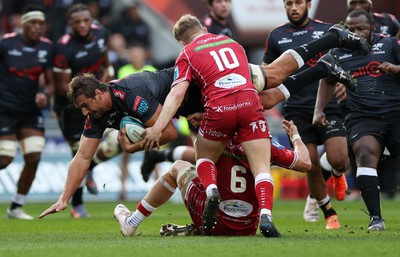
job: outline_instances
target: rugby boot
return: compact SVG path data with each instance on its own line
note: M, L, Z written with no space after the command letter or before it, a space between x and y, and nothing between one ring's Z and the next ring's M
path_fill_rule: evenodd
M369 53L369 46L367 41L359 35L355 33L351 32L342 24L336 24L332 26L331 26L328 31L335 31L338 33L339 39L339 48L344 48L356 51L360 53L365 55Z
M345 175L343 174L339 177L332 175L333 186L333 190L336 198L338 201L343 201L347 195L348 187Z
M281 237L281 235L272 222L268 217L268 216L264 214L265 215L261 215L260 220L260 230L262 234L266 237Z
M384 221L381 217L377 216L373 216L372 215L370 224L368 226L368 230L371 231L381 231L385 230L385 226Z
M326 229L330 230L333 229L339 229L340 227L339 218L338 220L338 216L339 215L336 214L332 215L326 218Z
M204 230L205 229L213 229L217 223L217 216L218 212L219 204L221 201L219 193L217 189L214 187L211 191L211 194L207 198L205 206L203 213L202 222Z
M138 227L133 225L134 224L128 224L126 221L129 216L133 214L126 206L122 204L118 204L115 208L114 212L114 216L117 220L120 225L120 229L123 236L127 237L128 236L134 236L135 233Z
M324 64L326 67L328 72L328 76L325 78L335 81L339 82L345 85L346 88L353 92L356 90L357 84L357 80L351 75L349 71L345 71L340 65L335 56L329 53L328 53L324 55L317 61L320 63Z
M162 227L160 229L160 235L163 236L186 236L195 235L196 233L196 229L194 224L180 225L169 223L170 224L162 225Z

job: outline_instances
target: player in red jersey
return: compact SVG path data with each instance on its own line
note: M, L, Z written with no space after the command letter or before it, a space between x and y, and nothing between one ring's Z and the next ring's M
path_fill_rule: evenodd
M141 222L172 196L177 188L181 191L181 195L188 210L194 225L184 226L163 226L160 234L165 235L189 234L193 232L197 234L233 236L243 236L256 234L259 218L259 205L254 188L254 178L251 171L250 166L243 149L235 139L227 145L216 163L218 170L217 184L221 198L221 202L218 207L218 221L214 229L204 229L202 222L202 214L206 205L206 192L197 175L195 167L190 163L183 161L176 161L172 166L169 171L157 180L153 187L138 205L136 211L132 212L122 204L116 206L114 214L120 224L121 230L124 236L133 236ZM271 163L303 172L309 171L311 167L308 151L298 134L297 128L293 123L285 120L283 127L293 141L294 152L274 142L271 147ZM279 231L276 236L280 236Z
M264 111L255 87L252 83L246 54L242 46L227 36L208 33L195 16L185 15L175 24L173 31L176 39L183 42L185 46L176 62L174 80L171 90L166 100L162 111L154 126L147 129L147 134L142 145L146 145L146 149L151 149L155 142L159 147L158 139L161 135L161 132L177 111L192 80L197 82L202 92L202 100L205 110L202 123L201 123L196 144L196 169L200 180L206 190L207 200L203 215L203 229L212 229L217 221L217 215L220 198L217 187L217 171L215 163L227 144L236 132L238 141L245 151L255 179L255 189L260 208L261 219L260 224L261 232L266 236L274 236L279 234L271 221L273 202L273 181L270 171L270 135Z

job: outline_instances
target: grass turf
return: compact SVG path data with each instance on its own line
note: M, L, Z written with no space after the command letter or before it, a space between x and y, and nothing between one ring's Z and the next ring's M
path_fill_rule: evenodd
M332 202L340 217L341 229L328 231L322 218L317 223L307 223L303 221L302 214L305 201L276 201L274 209L274 222L282 234L282 238L267 239L260 235L245 237L160 237L159 230L161 224L170 223L185 224L191 222L183 204L177 204L169 203L161 207L149 218L144 221L133 238L125 238L121 236L118 224L113 217L113 209L117 203L88 203L87 207L92 215L92 219L75 220L70 217L68 210L45 218L43 220L25 221L5 219L5 215L0 216L0 256L5 257L21 256L25 257L38 256L94 256L98 257L109 256L188 256L192 257L201 256L294 256L298 257L359 256L367 257L386 256L399 256L400 248L400 218L399 214L400 200L381 202L387 230L383 232L367 232L367 226L370 218L361 210L365 208L362 201L348 202ZM28 213L37 216L51 204L29 204L24 208ZM0 211L4 213L8 205L0 204ZM134 209L137 203L127 203L129 209Z

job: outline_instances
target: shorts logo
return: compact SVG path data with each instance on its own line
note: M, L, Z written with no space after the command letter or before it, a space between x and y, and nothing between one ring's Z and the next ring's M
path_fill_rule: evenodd
M227 201L222 201L219 206L220 210L229 216L239 218L248 216L253 210L253 206L249 203L244 201L238 200L225 200Z
M235 111L242 108L247 107L248 107L252 104L251 103L249 100L248 102L244 102L230 105L222 106L216 106L212 108L215 112L222 112Z
M113 89L112 91L114 95L116 98L120 98L121 100L125 100L126 96L124 91L122 90L117 90Z
M141 97L140 96L136 96L132 110L134 111L140 115L144 115L148 109L149 107L149 105L147 101Z
M250 123L251 128L252 126L252 130L253 134L257 129L259 129L263 132L266 132L267 128L267 126L266 121L262 120L260 120Z
M85 119L84 129L86 130L90 130L92 127L92 125L90 117L91 116L87 116L86 121Z

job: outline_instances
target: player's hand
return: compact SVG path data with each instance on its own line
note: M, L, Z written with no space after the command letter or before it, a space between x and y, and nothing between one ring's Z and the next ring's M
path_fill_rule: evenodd
M118 134L117 139L117 140L119 144L123 150L125 152L129 153L133 153L132 149L134 148L133 144L128 138L126 134L126 130L125 128L121 128Z
M376 74L377 73L392 74L396 74L400 73L400 68L398 66L387 62L382 62L377 68Z
M35 98L35 102L38 108L43 108L47 106L48 102L48 96L46 94L42 93L37 93Z
M63 211L67 207L68 203L60 200L58 200L58 201L46 210L41 214L39 215L39 219L41 219L50 214L51 214Z
M197 127L200 125L203 118L203 113L201 112L198 112L191 114L187 116L187 120L192 126Z
M282 127L291 139L292 135L299 134L298 131L297 127L292 120L288 121L289 120L284 120L282 121L283 125L282 123Z
M153 126L154 127L149 127L144 131L142 135L146 137L141 141L141 146L144 150L148 151L152 149L154 147L160 148L160 140L162 135L162 131L161 131Z
M327 121L325 113L321 111L315 111L314 113L313 120L312 122L313 126L320 127L325 127L327 125Z
M346 88L344 84L340 83L336 83L335 90L335 95L338 100L342 102L346 101L347 97Z

